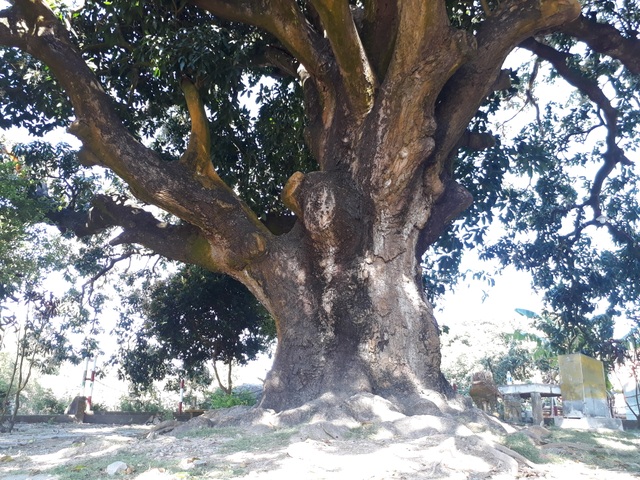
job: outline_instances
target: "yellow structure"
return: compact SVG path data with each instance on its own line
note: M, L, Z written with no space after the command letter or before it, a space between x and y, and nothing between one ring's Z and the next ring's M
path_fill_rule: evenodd
M604 369L602 362L582 354L577 353L568 355L560 355L558 358L560 370L560 387L562 395L564 416L569 418L594 417L612 418L608 405Z

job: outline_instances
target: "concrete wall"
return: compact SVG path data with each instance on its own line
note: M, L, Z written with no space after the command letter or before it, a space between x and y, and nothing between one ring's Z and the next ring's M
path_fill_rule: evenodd
M93 424L128 425L142 425L153 422L156 418L156 414L140 412L105 412L101 413L84 414L82 423ZM72 423L76 421L74 416L70 415L18 415L16 419L16 423ZM185 421L196 415L186 413L181 415L174 414L174 419L181 421Z
M128 425L143 425L152 422L156 414L140 412L103 412L99 413L97 412L90 414L85 414L84 416L83 423L94 424L105 424Z
M70 416L64 415L16 415L16 423L74 423L74 418Z
M584 416L611 418L608 405L603 363L586 355L579 354L561 355L558 358L560 370L560 385L563 401L563 411L565 416L570 416L572 412L578 413Z

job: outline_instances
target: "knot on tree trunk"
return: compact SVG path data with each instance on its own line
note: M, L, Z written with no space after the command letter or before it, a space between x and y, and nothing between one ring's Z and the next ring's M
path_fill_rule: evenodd
M320 248L326 247L334 249L335 254L341 252L349 255L360 243L364 229L364 219L362 198L353 186L348 184L341 173L314 172L305 176L298 188L297 198L299 199L303 224L306 230Z

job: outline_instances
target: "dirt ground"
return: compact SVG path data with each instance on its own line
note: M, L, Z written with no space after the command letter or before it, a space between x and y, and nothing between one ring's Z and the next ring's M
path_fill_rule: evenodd
M6 480L70 480L120 478L143 480L214 479L409 479L443 478L460 479L514 478L615 480L640 478L640 436L603 434L602 441L588 437L557 441L544 429L507 428L476 411L447 412L436 415L424 412L402 413L391 403L375 396L361 396L339 404L320 401L283 414L245 407L209 412L186 423L166 422L156 425L134 426L115 426L80 424L18 424L13 433L0 435L0 478ZM533 463L506 447L508 435L516 435L546 463ZM122 462L121 471L111 476L108 472L115 462Z

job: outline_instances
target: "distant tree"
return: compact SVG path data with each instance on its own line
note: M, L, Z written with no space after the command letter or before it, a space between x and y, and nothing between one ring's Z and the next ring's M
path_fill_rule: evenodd
M558 383L558 372L557 355L550 347L548 340L543 336L517 329L510 333L502 333L497 341L501 347L491 355L486 356L480 360L480 364L493 373L497 383L504 384L510 375L513 381L520 382L528 382L538 375L544 383Z
M62 218L66 218L69 212L88 211L97 184L95 175L82 171L74 152L66 144L52 145L41 142L18 144L3 138L0 142L0 349L12 362L5 372L2 393L4 400L0 407L2 419L7 419L10 429L35 373L52 373L65 360L75 362L97 348L93 335L99 327L88 320L95 314L104 298L100 293L92 296L78 291L65 294L47 292L48 287L53 284L46 280L52 275L72 282L78 276L90 278L103 268L91 256L96 241L102 243L102 238L98 237L80 244L73 242L49 226ZM72 346L71 339L77 333L86 339ZM94 308L93 313L87 309L90 303ZM103 182L106 189L109 182Z
M162 379L179 371L200 383L206 380L208 364L212 366L216 381L222 390L230 394L232 390L232 366L245 364L269 348L275 336L275 325L271 317L242 284L228 277L212 273L195 266L186 266L166 280L158 282L146 293L138 292L130 298L132 311L142 316L142 327L132 335L123 339L119 355L122 374L136 385L144 388L150 386L152 381ZM132 318L126 314L120 323L120 332L126 331L131 324ZM221 362L226 368L226 378L223 379L216 363Z
M549 342L543 337L530 332L532 326L529 321L525 326L522 322L484 321L472 318L452 324L451 330L443 335L443 360L444 370L448 378L457 385L458 391L464 394L468 391L472 374L480 369L491 371L496 384L505 384L509 373L514 381L523 382L529 381L538 374L547 382L554 381L557 370L556 354L549 348Z
M0 154L0 302L17 301L19 292L37 282L39 276L49 264L47 248L37 248L46 242L46 236L42 229L37 227L46 210L44 198L35 195L38 185L28 167L22 164L18 158L5 148Z
M545 354L560 355L579 353L595 358L603 362L606 372L611 372L616 365L624 362L627 352L627 345L625 341L613 338L614 322L614 317L609 314L596 315L589 318L581 318L579 322L562 313L546 312L539 315L525 309L517 309L518 313L531 319L535 328L542 332L544 339L540 339L540 346Z
M70 349L63 332L52 320L58 315L60 301L51 295L31 291L24 294L23 311L20 315L2 318L5 337L0 347L8 361L0 381L0 423L11 431L32 377L34 373L54 373L63 361L70 358Z
M51 322L58 314L60 300L43 291L42 283L47 274L66 266L68 258L65 254L60 239L53 236L41 225L46 214L50 209L50 202L45 192L46 185L40 181L34 173L33 166L17 155L3 143L0 152L0 350L6 359L10 359L3 372L2 385L0 389L0 422L11 430L26 390L34 372L52 371L68 354L68 345L58 326Z

